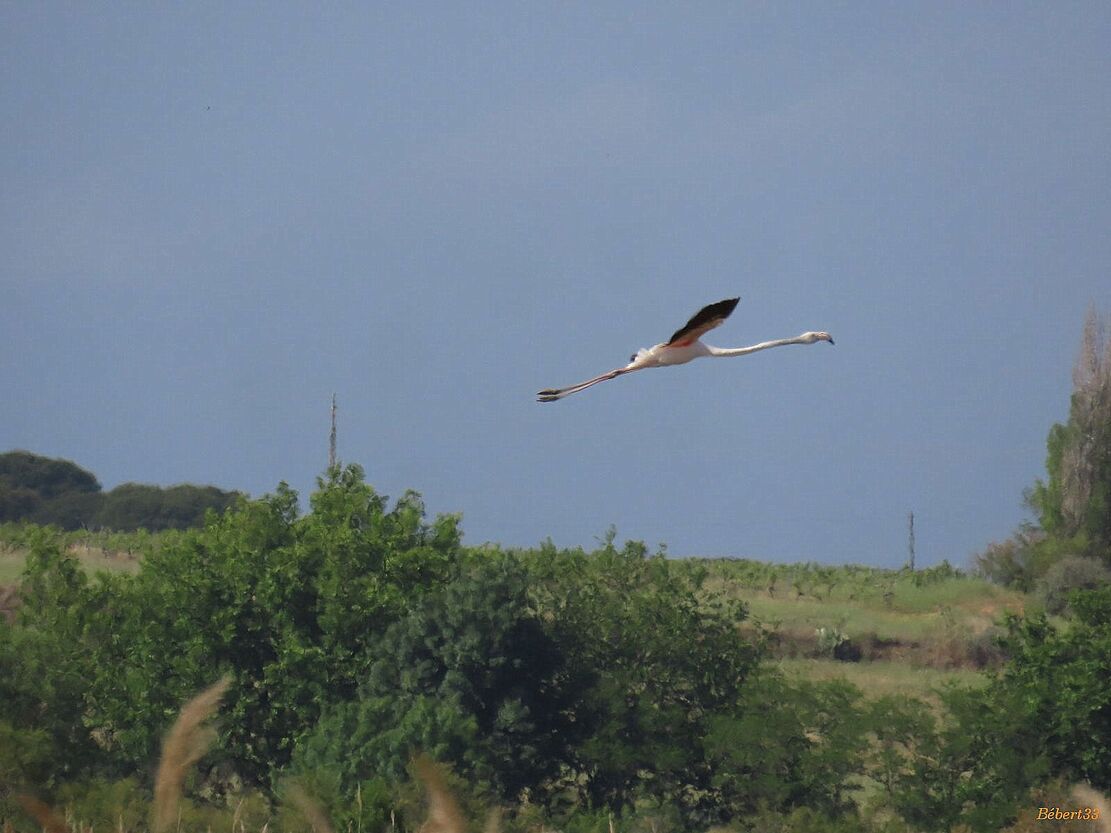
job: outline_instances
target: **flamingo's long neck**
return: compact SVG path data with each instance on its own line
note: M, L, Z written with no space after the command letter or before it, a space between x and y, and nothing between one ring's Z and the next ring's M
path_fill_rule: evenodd
M715 357L727 357L740 356L775 347L793 344L803 344L810 343L804 336L770 341L756 344L748 347L732 348L720 348L708 346L709 354Z

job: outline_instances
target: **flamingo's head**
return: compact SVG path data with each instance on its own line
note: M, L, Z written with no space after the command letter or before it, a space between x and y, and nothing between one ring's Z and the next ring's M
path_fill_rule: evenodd
M807 332L802 337L805 343L814 343L820 341L826 341L834 345L834 340L830 334L826 332Z

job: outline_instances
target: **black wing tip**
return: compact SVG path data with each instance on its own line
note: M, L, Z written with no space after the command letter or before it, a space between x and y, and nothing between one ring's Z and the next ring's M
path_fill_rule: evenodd
M671 344L679 340L692 331L710 322L715 321L719 323L729 317L740 301L740 296L707 305L700 310L681 328L673 334L667 344Z
M712 308L719 308L723 317L731 314L735 309L741 299L737 296L736 298L726 299L721 301L716 304L712 305Z

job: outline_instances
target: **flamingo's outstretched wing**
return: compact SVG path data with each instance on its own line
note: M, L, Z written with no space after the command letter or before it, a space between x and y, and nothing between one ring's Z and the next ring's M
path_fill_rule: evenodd
M681 328L674 333L665 346L684 346L692 343L707 332L723 323L733 311L739 302L739 297L720 301L706 306L698 312Z

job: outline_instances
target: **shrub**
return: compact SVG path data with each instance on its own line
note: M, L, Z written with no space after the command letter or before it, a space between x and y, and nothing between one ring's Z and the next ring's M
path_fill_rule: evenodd
M1111 570L1098 559L1086 557L1072 556L1063 559L1052 566L1038 583L1037 594L1049 614L1063 614L1068 607L1070 595L1077 590L1093 589L1111 581Z
M1111 677L1111 584L1095 590L1077 591L1071 600L1074 619L1067 630L1059 631L1042 616L1009 619L1006 647L1012 658L984 695L993 703L1015 702L1015 715L1034 731L1043 745L1053 773L1075 781L1086 781L1103 792L1111 788L1111 692L1106 683ZM996 731L996 739L1004 736Z
M976 572L993 583L1027 592L1031 590L1038 572L1039 546L1045 539L1045 535L1033 527L1027 526L1018 530L1009 538L1001 542L992 542L984 552L974 557Z

